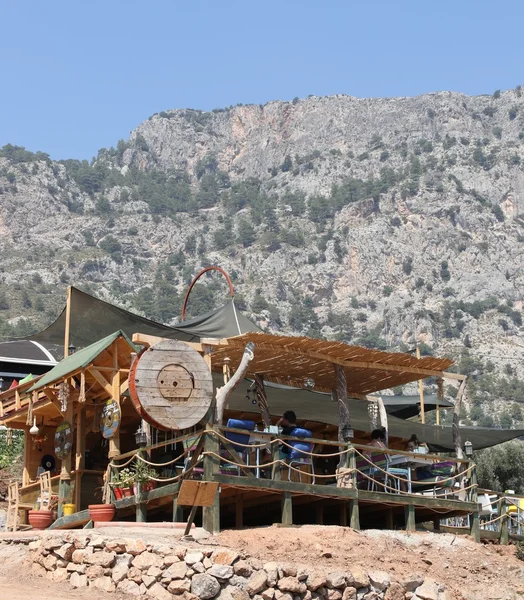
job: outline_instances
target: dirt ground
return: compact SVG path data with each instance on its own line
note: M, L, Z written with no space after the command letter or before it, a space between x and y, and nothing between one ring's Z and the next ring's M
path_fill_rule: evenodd
M218 537L219 543L245 552L262 560L274 560L318 567L323 570L348 569L357 566L365 570L379 570L387 572L400 581L410 574L419 573L445 584L455 600L507 600L524 594L524 563L515 557L515 546L505 546L477 544L467 537L448 534L420 533L407 534L403 532L370 530L357 532L347 528L332 526L303 526L295 528L274 527L246 530L230 530L222 532Z
M418 573L445 584L453 600L511 600L524 596L524 563L515 557L515 547L479 544L466 537L447 534L391 532L372 530L357 532L347 528L332 526L316 526L286 527L273 526L261 528L240 530L227 530L214 537L195 535L199 540L192 542L191 546L223 546L232 548L263 561L287 562L327 571L359 567L366 571L379 570L387 572L400 581L411 574ZM27 546L19 544L0 544L0 598L23 600L57 600L94 598L92 591L74 590L66 584L56 584L31 575L26 562ZM156 544L160 542L176 544L182 532L155 530L110 528L97 531L108 538L137 537ZM106 595L97 590L97 599ZM118 599L117 594L110 594L112 598Z

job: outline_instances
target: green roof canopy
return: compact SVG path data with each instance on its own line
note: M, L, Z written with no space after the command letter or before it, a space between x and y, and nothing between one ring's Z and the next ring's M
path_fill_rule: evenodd
M40 389L62 379L70 374L88 366L105 350L116 340L121 336L130 345L130 351L138 351L129 338L120 330L111 334L84 348L64 359L48 372L31 387L28 392Z

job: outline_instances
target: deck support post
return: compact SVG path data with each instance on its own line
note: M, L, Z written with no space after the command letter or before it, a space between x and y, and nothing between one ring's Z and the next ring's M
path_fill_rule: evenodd
M505 498L501 498L498 503L498 516L503 515L500 521L500 545L509 545L509 538L508 517L507 508Z
M243 512L244 498L242 493L236 495L235 502L235 525L237 529L243 528Z
M470 534L477 543L480 543L480 534L479 511L477 510L470 514ZM471 491L470 496L471 502L477 503L477 480L476 465L473 463L471 463L471 475L470 479Z
M203 481L214 481L214 475L219 473L220 467L218 456L219 454L219 442L218 437L212 434L213 426L208 424L205 432L201 435L205 435L204 447L205 453L213 453L214 455L205 454L203 464ZM211 534L218 534L220 531L220 492L216 494L213 505L203 507L203 528Z
M349 513L350 527L355 530L360 530L359 508L358 499L354 498L349 501Z
M435 518L434 520L433 518L433 531L436 532L440 532L441 530L441 523L439 518Z
M147 522L147 505L141 501L142 495L142 483L137 481L137 485L136 502L137 500L136 507L136 522ZM139 456L143 454L143 451L139 450L136 454Z
M280 481L282 477L281 469L281 465L274 461L278 461L280 458L280 448L278 444L274 443L271 447L272 461L276 463L272 467L272 480L276 481Z
M340 526L345 527L347 527L348 519L348 512L347 504L344 502L339 505L340 519Z
M416 531L415 516L415 507L413 504L409 504L404 507L405 515L405 528L407 532Z
M386 512L386 529L390 530L394 530L394 525L393 510L389 508Z
M178 488L178 489L174 496L173 503L173 519L172 517L173 522L182 522L184 521L183 514L183 509L182 507L178 505L178 492L180 488L180 484L179 483Z
M57 510L58 518L63 517L64 504L71 502L70 494L71 492L71 478L72 456L70 452L62 461L59 485L58 512ZM73 401L70 397L65 413L65 419L73 428Z
M282 496L282 517L281 521L283 525L293 525L292 507L292 496L291 492L284 492Z
M324 523L324 514L323 505L321 502L317 502L315 508L315 521L317 525L323 525Z

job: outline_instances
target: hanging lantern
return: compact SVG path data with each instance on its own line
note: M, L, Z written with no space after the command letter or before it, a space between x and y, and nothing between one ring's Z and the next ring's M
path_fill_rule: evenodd
M34 419L32 427L30 428L29 432L32 436L36 436L40 433L40 429L38 427L36 423L36 417L34 417Z

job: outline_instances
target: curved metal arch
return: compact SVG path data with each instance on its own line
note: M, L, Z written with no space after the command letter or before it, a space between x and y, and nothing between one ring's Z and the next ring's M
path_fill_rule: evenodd
M183 322L185 319L187 306L189 297L192 290L199 278L207 272L212 271L217 271L221 273L225 278L228 284L229 288L229 292L232 298L234 297L234 290L232 281L230 277L226 271L222 268L216 265L212 265L205 268L200 271L193 279L189 287L184 300L181 318Z

